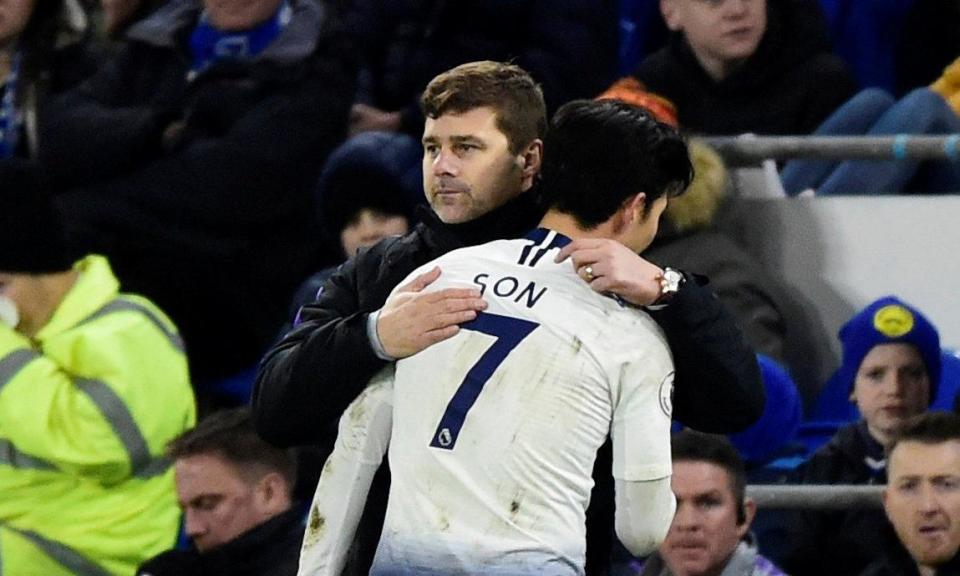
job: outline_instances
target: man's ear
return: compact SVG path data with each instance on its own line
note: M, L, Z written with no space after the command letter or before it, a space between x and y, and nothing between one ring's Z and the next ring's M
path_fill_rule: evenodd
M612 225L612 232L617 235L624 233L628 227L643 217L643 213L645 198L645 193L641 192L624 200L619 209L614 214L611 219Z
M533 181L535 177L540 171L542 165L543 149L543 143L541 139L535 139L516 156L516 162L521 171L523 183L523 189L525 190L532 186Z
M625 206L627 209L628 222L639 221L643 220L646 208L646 195L643 191L625 200Z
M672 31L676 32L682 29L682 20L679 13L679 6L677 6L677 0L660 0L659 5L661 13L668 28Z
M276 511L282 511L286 509L289 504L289 500L290 496L286 481L280 473L276 472L271 472L262 477L258 484L261 501L268 509Z
M756 513L757 507L755 501L749 498L745 498L743 504L744 511L743 518L744 520L737 528L739 539L743 538L749 530Z

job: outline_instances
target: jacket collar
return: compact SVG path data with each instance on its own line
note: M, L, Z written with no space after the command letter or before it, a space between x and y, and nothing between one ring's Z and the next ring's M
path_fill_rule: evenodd
M48 322L36 335L36 341L42 343L70 329L100 309L119 294L119 282L114 275L106 258L95 255L89 255L76 263L73 268L80 273L78 278Z
M545 211L538 205L536 190L528 190L500 207L474 220L458 224L447 224L441 221L437 215L427 207L419 207L417 215L423 224L431 233L429 237L433 244L444 252L466 246L474 246L495 240L520 238L537 226Z
M898 540L893 546L889 547L886 551L870 568L876 568L878 564L883 567L887 573L902 576L919 576L920 572L916 563L902 544ZM955 576L960 575L960 552L946 563L938 567L935 573L938 576ZM871 574L877 571L866 570Z
M236 573L231 567L243 567L242 573L253 573L254 566L267 566L269 562L275 564L278 558L287 554L286 546L290 544L291 534L302 533L302 522L303 514L295 505L288 510L260 524L230 541L200 554L201 562L210 569L209 573L223 574Z
M753 574L756 565L757 551L753 545L745 541L741 541L728 560L719 576L741 576ZM644 564L640 576L674 576L659 553L654 553Z

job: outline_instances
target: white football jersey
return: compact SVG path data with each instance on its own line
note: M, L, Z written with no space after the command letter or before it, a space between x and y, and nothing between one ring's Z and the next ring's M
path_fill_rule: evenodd
M550 230L538 229L524 239L500 241L454 251L412 273L405 282L439 264L442 275L428 290L470 286L479 288L490 306L456 335L396 364L393 418L389 454L392 479L385 525L371 574L478 574L501 575L540 574L582 574L585 557L585 513L593 484L592 471L596 452L610 433L614 444L614 477L628 481L660 480L672 474L669 441L673 363L663 332L645 312L594 291L577 275L570 261L553 262L558 250L571 240Z

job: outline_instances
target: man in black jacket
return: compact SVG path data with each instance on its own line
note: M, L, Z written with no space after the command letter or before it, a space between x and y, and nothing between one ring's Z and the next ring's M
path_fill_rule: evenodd
M510 142L509 152L491 162L479 163L471 156L479 143L464 133L456 157L433 158L425 141L424 189L434 212L423 212L423 222L406 236L386 240L345 263L327 282L317 302L301 309L300 323L267 354L261 365L254 392L254 415L259 431L269 441L284 445L313 442L330 445L335 437L335 423L348 404L361 392L370 378L392 358L406 357L457 332L457 325L483 306L478 293L452 289L419 293L443 272L435 270L417 278L388 301L387 296L412 270L454 249L495 239L519 237L535 227L543 213L532 190L539 169L546 118L542 94L529 75L514 65L483 62L462 65L433 79L424 94L425 113L432 118L488 107L497 111L497 126ZM578 268L589 265L597 278L591 285L600 292L613 292L634 305L666 304L651 313L665 331L675 359L676 372L673 402L675 417L691 427L714 432L732 432L749 426L762 412L764 396L755 357L731 318L709 291L688 273L673 283L663 281L663 271L611 240L572 243L564 252ZM592 516L600 523L588 542L588 573L608 556L613 497L593 498ZM597 458L604 472L595 477L609 479L609 453ZM613 492L609 481L600 480L597 490ZM374 498L383 490L371 489Z
M931 412L917 417L902 430L890 448L888 470L889 481L883 496L885 511L898 536L900 545L888 547L882 557L868 567L861 576L940 576L960 574L960 417L954 414Z
M178 502L184 513L184 531L194 546L187 550L170 550L153 557L138 569L138 576L292 576L296 574L303 531L303 512L293 503L292 494L296 473L296 463L292 454L267 444L255 433L247 407L216 412L174 440L167 451L174 461Z

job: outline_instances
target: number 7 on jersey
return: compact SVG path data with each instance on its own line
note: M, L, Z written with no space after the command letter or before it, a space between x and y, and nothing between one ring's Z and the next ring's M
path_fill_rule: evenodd
M462 329L479 332L497 337L493 343L470 369L448 404L433 435L430 446L438 449L451 450L455 447L459 434L467 414L476 402L486 383L515 347L539 325L531 321L512 317L480 312L473 321L461 325Z

